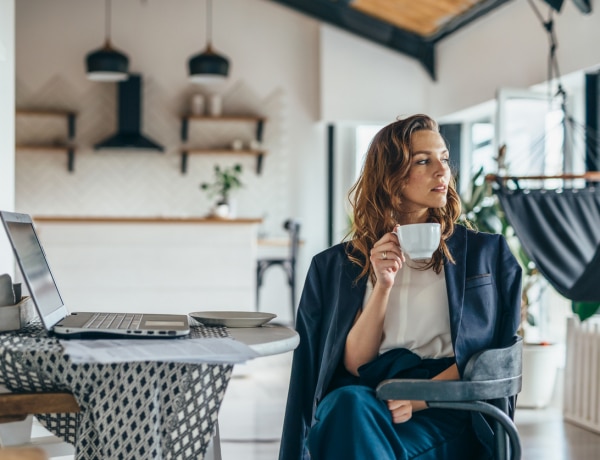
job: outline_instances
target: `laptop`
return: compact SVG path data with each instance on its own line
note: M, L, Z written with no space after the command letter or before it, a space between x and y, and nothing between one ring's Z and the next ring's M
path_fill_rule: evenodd
M187 315L163 314L85 312L69 312L63 301L50 268L44 251L38 237L30 215L19 213L0 211L0 216L17 260L20 270L44 327L51 333L64 338L108 338L112 337L153 338L178 337L188 335L190 331Z

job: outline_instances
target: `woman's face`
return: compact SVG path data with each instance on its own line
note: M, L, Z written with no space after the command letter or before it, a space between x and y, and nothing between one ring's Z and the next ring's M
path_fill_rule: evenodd
M439 133L429 130L421 130L413 133L411 137L411 163L406 186L403 190L402 197L405 212L409 213L408 219L412 222L426 222L428 215L428 209L444 207L447 201L448 184L451 176L449 165L449 154L444 141Z

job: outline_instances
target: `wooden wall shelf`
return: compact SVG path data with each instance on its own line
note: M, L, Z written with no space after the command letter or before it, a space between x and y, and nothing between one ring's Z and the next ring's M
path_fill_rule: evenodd
M189 122L206 122L229 123L239 122L252 123L256 124L255 138L258 142L262 142L264 124L267 118L260 116L236 115L210 116L202 115L187 115L182 117L181 132L181 141L185 143L188 141L189 133ZM263 150L243 149L207 148L183 147L181 150L181 171L183 175L187 172L188 158L189 154L216 154L239 155L251 155L256 156L256 173L260 174L262 170L263 157L267 152Z
M262 170L263 158L267 151L262 150L254 150L242 149L238 150L230 149L220 149L198 148L181 149L181 169L182 173L187 172L188 155L247 155L256 156L256 173L260 174Z
M53 153L58 152L63 152L67 153L67 167L70 172L74 172L75 146L71 143L74 139L76 130L75 125L76 112L65 110L41 109L16 109L16 116L30 116L53 117L62 117L66 119L67 123L67 143L63 144L36 144L20 143L15 146L17 151L30 151L49 152Z

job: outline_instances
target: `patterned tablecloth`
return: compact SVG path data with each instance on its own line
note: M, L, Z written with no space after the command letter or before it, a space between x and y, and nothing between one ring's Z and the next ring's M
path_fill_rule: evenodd
M77 414L44 414L36 416L47 429L65 441L75 445L77 460L150 459L202 459L212 436L220 405L232 372L233 365L171 363L167 362L150 362L107 364L73 364L64 353L59 341L51 336L38 324L32 324L20 330L0 333L0 382L14 392L61 390L72 391L82 411ZM191 337L228 337L226 328L193 326Z

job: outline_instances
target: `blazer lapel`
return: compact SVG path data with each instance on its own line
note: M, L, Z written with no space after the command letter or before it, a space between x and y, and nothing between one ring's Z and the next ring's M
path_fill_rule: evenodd
M468 231L463 226L457 225L453 234L447 241L448 248L455 261L455 264L446 261L444 265L445 276L449 307L451 334L453 344L455 351L462 318L466 271L467 247L466 235Z

